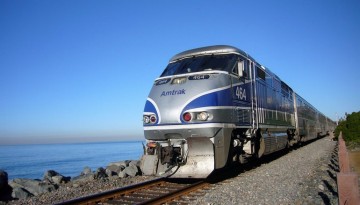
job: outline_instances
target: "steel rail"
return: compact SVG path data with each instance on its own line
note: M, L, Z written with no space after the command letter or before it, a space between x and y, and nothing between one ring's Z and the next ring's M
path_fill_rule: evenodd
M160 204L165 204L166 202L170 202L180 197L188 194L195 191L206 187L210 185L210 184L204 181L202 181L192 184L180 189L158 197L153 199L148 200L137 204L139 205L143 205L147 204L151 205Z
M74 199L55 204L58 205L73 205L77 204L82 205L90 205L99 203L118 198L118 197L126 194L131 193L142 188L144 188L155 185L164 183L164 178L160 178L152 180L151 180L144 182L112 190L100 193L87 196Z
M203 181L187 184L171 182L167 181L165 177L152 180L120 188L104 192L83 197L74 199L56 204L57 205L71 205L75 204L86 205L90 205L102 203L105 204L109 203L112 204L165 204L166 202L170 202L190 193L203 188L210 185L210 183Z

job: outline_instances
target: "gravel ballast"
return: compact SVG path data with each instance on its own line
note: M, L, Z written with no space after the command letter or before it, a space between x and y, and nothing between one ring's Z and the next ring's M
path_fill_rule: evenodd
M338 204L337 188L336 181L336 172L338 171L337 148L337 142L333 141L326 137L318 140L285 154L276 154L271 157L266 157L262 163L240 172L234 177L213 185L211 189L204 191L204 196L197 196L196 200L191 202L191 204L300 204ZM64 201L129 185L153 179L155 177L143 176L121 178L113 176L102 179L97 179L80 182L70 182L63 184L55 191L38 195L27 199L17 200L8 202L7 204L52 204Z
M264 162L257 167L239 174L240 175L217 184L202 197L193 203L198 204L300 204L338 204L338 200L336 180L336 173L338 170L338 163L336 151L338 142L332 141L327 137L318 140L292 151L269 162Z

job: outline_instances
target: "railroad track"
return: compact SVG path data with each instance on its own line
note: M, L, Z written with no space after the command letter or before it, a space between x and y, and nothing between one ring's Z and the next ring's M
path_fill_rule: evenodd
M176 181L163 178L152 180L145 182L101 193L92 195L63 202L58 204L59 205L84 204L88 205L97 204L105 205L112 204L161 204L170 203L176 200L176 203L181 203L186 204L191 203L180 198L198 190L205 189L211 184L205 181Z

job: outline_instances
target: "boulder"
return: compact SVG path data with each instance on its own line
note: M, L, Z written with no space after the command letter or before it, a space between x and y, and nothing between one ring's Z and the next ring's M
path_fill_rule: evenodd
M125 160L124 163L125 161L126 167L129 166L129 165L131 161L132 160Z
M71 181L76 182L84 182L94 180L95 177L93 173L91 173L89 174L77 176L71 179Z
M51 182L55 183L53 184L58 184L59 186L59 184L68 182L68 180L65 180L65 177L61 175L59 175L51 177Z
M11 188L8 184L8 174L4 170L0 170L0 201L4 200L5 201L11 199Z
M85 175L92 174L91 168L89 167L84 167L84 168L80 175Z
M109 177L117 175L117 173L112 171L108 169L105 170L107 176L109 176Z
M96 178L94 179L106 178L107 176L106 172L104 168L100 167L100 169L99 167L95 173L94 177Z
M53 170L47 170L44 174L43 179L44 181L48 180L46 181L51 181L51 179L54 175L55 176L59 175L59 173Z
M66 177L53 170L49 170L44 173L44 174L43 180L48 182L53 183L58 185L62 183L66 183L70 181L71 177Z
M19 178L12 180L9 184L13 189L18 188L22 188L29 192L30 193L36 196L42 193L49 192L56 190L56 187L52 184L48 182L43 182L38 180L28 179L20 179Z
M138 167L134 165L130 165L124 169L124 172L128 175L132 177L136 176L138 173Z
M120 178L126 178L127 176L127 175L124 170L120 172L119 171L118 176Z
M0 193L7 188L8 184L8 176L7 172L3 171L5 170L0 170Z
M22 188L18 187L16 189L15 187L12 191L12 195L11 193L12 198L19 199L25 199L30 197L33 196L33 195L26 190Z
M130 161L128 160L124 161L114 162L109 163L108 167L114 165L120 167L125 167L123 168L127 167Z
M133 160L129 163L129 167L131 165L136 165L134 166L140 167L140 160Z
M157 172L158 157L155 155L143 155L140 162L140 169L143 175L155 175Z
M122 166L113 165L108 166L106 168L106 172L108 176L111 176L116 175L124 169L126 168Z

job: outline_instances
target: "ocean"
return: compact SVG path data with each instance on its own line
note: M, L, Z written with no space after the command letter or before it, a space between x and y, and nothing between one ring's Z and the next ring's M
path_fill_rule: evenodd
M0 169L5 170L8 174L9 180L17 178L42 179L46 170L54 170L63 175L72 177L80 175L84 167L88 166L94 171L100 167L104 168L111 162L127 160L139 160L143 153L142 145L143 141L124 141L120 142L106 142L88 143L66 144L52 144L30 145L0 145Z

